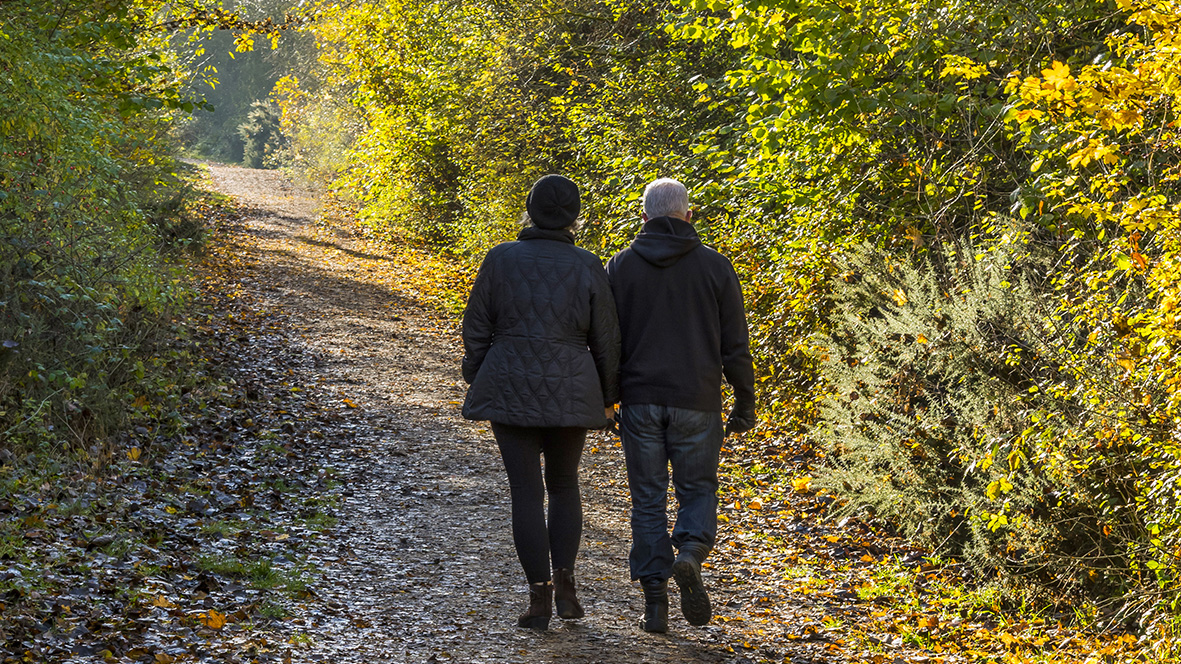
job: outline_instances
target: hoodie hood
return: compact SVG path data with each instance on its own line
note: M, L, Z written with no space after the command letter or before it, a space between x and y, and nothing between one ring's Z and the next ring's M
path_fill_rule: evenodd
M650 264L662 268L672 266L684 256L702 244L694 227L688 222L672 217L660 217L647 221L629 247Z

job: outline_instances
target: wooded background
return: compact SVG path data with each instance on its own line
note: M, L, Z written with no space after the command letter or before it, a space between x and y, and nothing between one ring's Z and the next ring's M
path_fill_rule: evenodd
M1123 609L1112 622L1171 620L1177 599L1181 529L1179 285L1181 141L1177 133L1181 5L1172 1L954 1L528 0L474 4L443 0L390 0L224 8L115 0L53 7L37 0L14 0L0 8L0 225L0 444L12 451L100 455L93 442L140 417L166 418L184 390L169 368L187 352L173 323L186 298L175 257L201 237L173 158L182 148L255 165L282 166L329 189L373 238L431 248L469 276L488 247L513 237L529 185L545 173L563 173L583 187L585 222L578 242L607 258L638 231L641 188L655 177L677 177L689 186L700 233L735 263L744 285L756 358L763 437L805 435L821 453L815 479L849 513L917 538L939 556L967 561L982 577L1114 601ZM229 50L252 63L234 79Z

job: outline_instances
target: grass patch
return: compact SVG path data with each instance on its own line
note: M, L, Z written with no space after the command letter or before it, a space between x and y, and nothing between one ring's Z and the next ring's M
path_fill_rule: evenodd
M217 535L221 537L232 537L242 532L246 529L246 525L240 521L217 520L205 523L200 526L200 532L207 535Z
M28 544L24 537L18 534L12 533L0 533L0 559L7 559L27 562L26 552Z
M279 478L274 480L269 483L269 487L274 491L285 494L294 492L298 490L298 487L292 486L283 479Z
M282 606L276 603L268 601L259 608L259 612L263 617L274 620L280 620L286 617L288 614L287 610Z
M273 589L284 584L285 578L283 573L279 570L273 567L271 561L265 559L254 562L247 567L247 577L253 586L260 589Z
M306 526L310 529L318 531L324 531L333 528L339 520L323 512L318 512L304 519Z
M265 590L280 589L293 594L306 592L309 584L298 571L286 571L275 567L270 559L262 559L251 562L244 562L232 557L220 555L199 556L197 563L199 569L206 572L243 580L256 589Z
M245 578L248 574L246 565L241 561L234 558L218 555L206 555L198 557L197 562L198 569L210 573L239 578Z

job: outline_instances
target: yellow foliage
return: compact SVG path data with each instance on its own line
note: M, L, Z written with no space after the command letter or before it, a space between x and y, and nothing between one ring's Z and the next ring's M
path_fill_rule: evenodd
M1068 92L1073 90L1078 86L1072 76L1071 77L1069 66L1057 61L1048 69L1041 70L1044 78L1043 88L1053 90L1064 92Z
M1101 162L1108 165L1112 165L1118 162L1119 158L1117 154L1118 146L1107 144L1097 139L1090 139L1084 146L1069 156L1068 163L1072 168L1086 167L1093 162Z
M988 72L987 67L975 62L969 58L958 55L948 55L944 57L945 66L939 77L944 78L954 76L962 78L966 80L974 80L985 76Z
M1181 166L1166 156L1181 147L1181 140L1169 115L1181 109L1181 60L1175 56L1181 43L1181 13L1175 3L1164 0L1118 0L1119 7L1128 12L1128 22L1143 29L1109 37L1109 53L1074 72L1067 64L1055 61L1035 76L1010 79L1008 89L1016 100L1006 119L1026 132L1036 131L1061 145L1042 150L1036 171L1056 162L1069 169L1058 174L1058 183L1050 188L1051 207L1072 219L1125 230L1126 238L1106 238L1108 258L1115 271L1086 279L1095 296L1091 303L1081 303L1079 312L1101 321L1113 318L1105 292L1115 278L1144 279L1146 301L1119 319L1126 320L1131 337L1151 344L1158 362L1138 362L1134 355L1123 351L1111 360L1129 374L1151 382L1172 380L1181 361L1181 339L1177 335L1178 263L1181 258L1181 202L1169 185L1181 176ZM1165 407L1170 414L1181 410L1177 397Z

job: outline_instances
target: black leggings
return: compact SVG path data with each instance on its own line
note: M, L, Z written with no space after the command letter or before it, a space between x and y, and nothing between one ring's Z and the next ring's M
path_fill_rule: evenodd
M573 569L581 538L582 515L578 476L578 467L586 435L585 428L561 428L521 427L492 423L492 429L500 450L509 479L512 507L512 524L514 544L529 584L551 580L550 565L555 569ZM549 497L548 520L545 515L544 501L546 492ZM545 457L544 487L541 466L541 456Z

